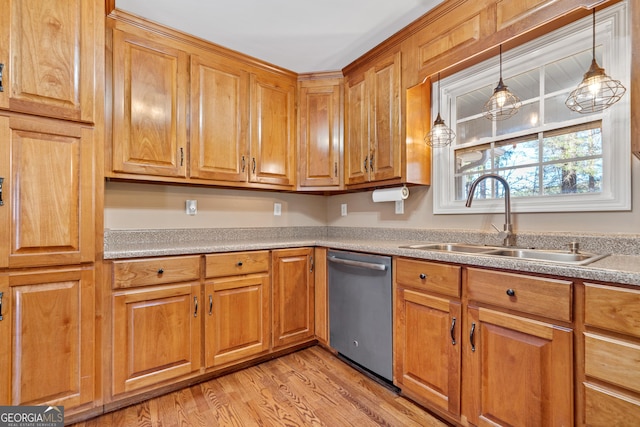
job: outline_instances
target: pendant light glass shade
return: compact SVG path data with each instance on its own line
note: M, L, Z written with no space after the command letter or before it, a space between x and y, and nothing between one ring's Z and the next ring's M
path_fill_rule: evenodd
M493 94L485 104L483 110L484 117L490 120L497 121L508 119L517 113L521 105L520 99L510 91L503 81L502 76L502 47L500 44L500 76L498 84L494 90Z
M627 90L620 81L613 79L606 75L605 70L597 64L595 56L595 9L593 9L593 57L591 65L589 69L584 75L582 82L570 94L564 104L570 109L579 113L586 114L603 111L608 108L621 99Z
M436 120L435 120L431 129L424 138L427 145L435 148L439 148L449 146L455 138L455 132L446 125L440 114L440 75L438 72L438 111Z

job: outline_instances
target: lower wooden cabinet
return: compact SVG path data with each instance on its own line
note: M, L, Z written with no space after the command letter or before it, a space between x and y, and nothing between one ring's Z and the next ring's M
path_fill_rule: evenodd
M204 351L206 368L216 368L240 361L268 352L270 348L271 319L270 312L270 300L269 251L255 251L206 255L205 260L206 281L205 290Z
M113 353L112 368L113 372L112 391L114 395L135 390L192 373L200 368L201 354L201 313L203 309L200 294L200 282L189 282L157 286L153 286L117 291L113 293Z
M584 419L584 424L590 426L640 426L640 290L605 285L585 283L585 319L586 329L581 340L584 345L584 383L582 384L584 396L584 412L580 414Z
M463 352L463 393L462 416L474 425L509 426L573 426L573 334L571 330L528 318L483 308L470 307L467 311L466 332L468 339Z
M574 363L572 319L572 282L528 275L471 268L466 268L464 285L468 303L465 315L462 388L463 392L461 413L462 421L477 425L508 426L571 426L574 422ZM539 320L530 315L543 316L549 320Z
M314 279L313 248L296 248L292 249L273 250L272 255L273 307L273 348L280 347L305 341L313 338L315 317L314 302L315 298Z
M401 258L396 260L394 268L395 306L394 342L394 382L406 394L415 400L428 406L437 408L449 414L458 415L460 410L461 341L462 311L460 299L460 267L422 261Z
M0 312L0 339L5 347L0 354L0 364L3 368L2 380L0 380L0 405L63 405L68 413L79 406L91 403L95 398L94 390L95 380L95 318L94 269L89 267L68 267L33 271L27 270L13 272L0 276L1 307Z

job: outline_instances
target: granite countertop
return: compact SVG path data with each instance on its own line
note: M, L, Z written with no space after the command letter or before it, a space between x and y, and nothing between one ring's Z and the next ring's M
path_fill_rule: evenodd
M637 248L640 237L635 235L613 236L591 235L571 235L569 241L579 240L584 251L610 255L585 266L508 258L487 255L443 252L408 248L401 248L401 246L418 242L432 242L437 243L452 242L477 243L495 245L494 235L481 233L438 232L412 231L392 229L359 231L352 229L328 229L324 227L300 227L283 229L183 230L105 231L104 259L115 259L226 252L311 246L319 246L337 249L406 257L463 264L473 266L494 268L640 286L640 254L633 253ZM536 233L530 236L520 236L518 243L525 242L522 246L552 249L559 249L556 241L566 242L569 236ZM537 239L532 246L532 238Z

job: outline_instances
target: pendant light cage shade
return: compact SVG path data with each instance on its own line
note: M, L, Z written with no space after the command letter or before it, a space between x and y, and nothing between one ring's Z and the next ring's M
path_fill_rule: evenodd
M502 77L502 47L500 44L500 76L498 84L489 100L484 104L483 111L484 117L490 120L497 121L505 120L511 117L517 113L521 106L521 101L516 95L512 93L504 83Z
M625 93L626 89L620 81L611 78L606 74L604 69L597 64L595 56L595 8L593 11L593 58L589 70L584 74L582 82L569 95L565 103L568 108L578 113L587 114L603 111L619 101Z
M441 117L439 111L437 117L431 129L425 137L425 140L428 145L434 148L440 148L445 147L450 145L455 138L455 132L445 124L444 120Z
M440 114L440 75L438 72L438 111L436 120L434 122L432 127L425 137L424 139L427 145L433 148L442 148L448 146L452 143L456 136L454 131L446 125Z

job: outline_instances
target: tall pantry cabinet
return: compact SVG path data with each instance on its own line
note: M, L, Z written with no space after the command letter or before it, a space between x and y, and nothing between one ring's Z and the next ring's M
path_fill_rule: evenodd
M1 0L3 13L0 18L0 62L2 69L0 100L0 227L3 231L0 243L0 340L5 347L0 358L0 405L64 405L67 416L92 408L97 400L95 366L95 201L95 144L103 134L93 126L102 120L102 82L95 77L102 75L101 47L104 42L104 6L98 3L75 0Z

